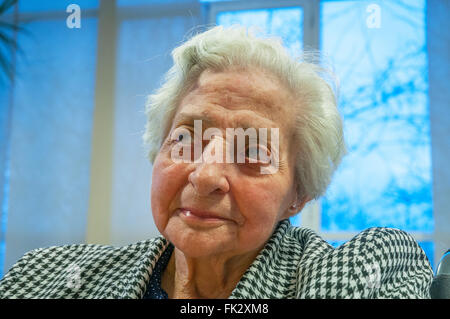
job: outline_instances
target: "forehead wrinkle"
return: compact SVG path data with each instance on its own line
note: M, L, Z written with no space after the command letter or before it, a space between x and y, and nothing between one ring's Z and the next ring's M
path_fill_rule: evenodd
M261 97L259 98L236 95L232 93L227 88L222 90L217 90L207 93L191 92L192 95L188 96L183 104L202 105L206 105L208 109L222 108L226 110L230 110L243 111L247 110L252 111L258 114L263 118L266 118L275 121L277 117L276 115L281 111L281 105L276 105L271 101Z
M209 114L208 113L204 111L200 112L192 112L182 111L176 115L173 120L173 123L177 123L179 122L185 124L194 124L194 120L200 120L203 122L201 123L205 122L209 125L212 126L216 123L213 117L209 116Z
M174 122L180 122L193 124L195 120L202 120L202 125L206 123L206 126L220 126L226 128L241 128L245 129L250 128L268 128L275 127L275 122L257 114L253 111L249 110L228 110L227 112L217 111L213 111L210 109L206 109L198 111L194 110L192 111L182 111L174 118ZM239 112L230 116L229 112Z
M286 100L286 91L276 78L264 76L261 78L265 79L264 85L256 85L252 82L251 75L240 73L242 76L246 77L246 81L243 81L239 78L232 78L231 75L236 75L236 73L221 73L221 77L205 77L212 74L205 71L200 77L197 87L193 90L191 98L196 99L199 95L204 99L216 104L232 109L251 109L256 111L264 116L274 120L273 116L282 110L281 101Z
M218 96L212 96L212 100L217 104L229 109L233 109L240 110L247 109L252 110L260 114L273 120L273 113L279 110L276 102L272 101L272 97L262 93L252 94L254 92L247 92L245 95L241 94L237 94L237 92L231 91L227 89L223 89L218 92L222 93Z

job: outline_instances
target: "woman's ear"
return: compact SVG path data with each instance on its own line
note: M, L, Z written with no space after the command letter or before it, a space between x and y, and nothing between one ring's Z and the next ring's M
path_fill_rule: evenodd
M307 202L309 202L312 198L311 199L308 195L304 195L300 200L296 199L298 198L296 195L296 198L294 202L289 206L285 214L286 217L284 218L288 218L293 216L303 209Z

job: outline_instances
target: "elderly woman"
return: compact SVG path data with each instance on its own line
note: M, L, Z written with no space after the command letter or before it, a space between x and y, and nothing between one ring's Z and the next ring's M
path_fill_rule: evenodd
M336 106L336 99L329 85L319 76L322 70L317 65L293 60L280 43L272 39L254 37L241 28L215 27L192 38L173 51L174 65L168 73L164 84L149 100L147 107L148 122L144 138L150 145L150 159L153 164L151 199L153 218L162 236L122 247L95 245L73 245L33 250L24 255L0 281L0 295L5 298L321 298L428 298L433 273L425 254L411 236L397 229L373 228L364 231L340 247L334 249L310 229L290 226L289 218L300 212L307 202L323 195L345 151L341 119Z

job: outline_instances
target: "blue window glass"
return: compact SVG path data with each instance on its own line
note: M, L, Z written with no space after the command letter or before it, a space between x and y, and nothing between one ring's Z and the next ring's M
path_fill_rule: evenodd
M149 5L167 5L167 4L171 5L175 5L178 3L193 3L193 1L191 0L117 0L117 6L120 7L144 6Z
M67 29L64 20L56 19L31 22L23 25L30 32L18 34L18 42L23 54L18 54L14 89L9 85L1 87L0 100L0 134L7 137L9 155L0 159L2 190L0 194L2 230L1 228L0 272L6 272L27 250L59 244L84 242L84 237L89 196L91 143L95 80L97 32L97 18L84 18L82 29ZM13 100L10 116L10 125L2 118L8 108L11 95Z
M341 91L339 103L344 120L346 140L349 148L349 154L344 160L322 202L322 231L357 231L373 226L397 227L409 231L433 232L430 133L428 102L427 58L425 31L426 6L425 1L416 1L414 5L407 5L401 2L345 1L331 2L321 4L321 48L330 58L340 79Z
M396 227L408 231L433 233L431 155L430 130L428 107L428 91L426 37L426 1L420 0L407 4L403 1L389 2L359 1L325 1L321 3L321 48L330 59L340 80L341 89L339 103L344 120L346 139L349 151L322 201L322 232L357 231L374 226ZM422 242L422 246L430 261L433 261L434 247L432 242Z
M336 248L342 245L347 241L344 240L329 240L328 243L335 248Z
M0 279L2 276L2 265L4 264L5 244L5 238L7 223L7 213L9 189L9 176L10 172L9 167L9 132L10 111L9 106L9 93L8 86L3 83L7 81L6 77L0 79L2 84L0 87ZM5 55L3 56L7 57L9 56Z
M34 0L18 0L19 6L19 11L24 12L34 12L57 11L61 11L61 10L65 11L67 7L71 4L75 4L79 5L81 10L86 9L93 9L98 8L99 0L56 0L58 1L52 0L42 0L38 1Z
M303 47L303 11L301 7L290 7L288 8L275 8L248 10L226 11L217 14L216 21L218 25L229 26L236 24L242 25L248 27L252 27L265 33L274 36L280 37L283 41L284 45L288 48L293 56L298 56Z
M430 241L420 241L422 242L418 242L418 243L424 251L427 256L427 257L429 260L432 268L435 269L434 266L435 266L434 263L434 243Z
M1 58L8 66L5 68L0 68L0 279L4 273L2 267L4 263L6 244L5 246L5 241L7 225L7 213L9 193L10 163L10 135L11 109L10 104L11 100L10 83L12 80L7 74L6 69L14 70L14 66L12 57L13 53L13 48L5 45L0 45L0 52ZM13 39L15 34L10 30L2 30L3 35L9 39Z

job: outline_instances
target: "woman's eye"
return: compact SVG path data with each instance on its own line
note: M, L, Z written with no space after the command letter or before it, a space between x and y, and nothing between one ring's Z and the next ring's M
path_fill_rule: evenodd
M183 128L179 128L174 131L171 136L171 141L179 143L184 143L182 144L190 143L191 139L191 132L187 129Z
M246 152L245 155L247 158L257 160L258 158L258 147L254 146L253 146L246 148Z
M246 162L250 163L254 163L263 164L267 161L265 159L270 156L270 152L267 148L260 145L253 145L248 147L247 147L245 152Z
M179 142L181 142L183 139L184 135L183 134L179 134L177 140Z

